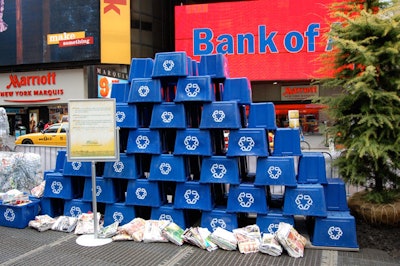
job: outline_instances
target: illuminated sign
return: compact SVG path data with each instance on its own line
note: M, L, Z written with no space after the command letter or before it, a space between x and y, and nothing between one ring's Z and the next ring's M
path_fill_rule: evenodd
M185 51L192 59L199 60L202 55L221 53L226 55L229 65L230 77L246 77L253 81L258 80L303 80L318 77L317 71L322 66L316 60L321 54L331 50L330 41L323 36L329 30L328 17L328 6L334 0L311 0L297 1L293 0L277 1L260 1L227 2L211 4L193 5L183 5L175 7L175 51Z
M47 37L47 43L48 45L59 44L60 41L71 40L72 40L85 37L85 32L83 31L79 31L81 32L68 32L53 34L48 34Z
M250 33L233 35L229 34L222 34L215 37L214 41L217 45L214 45L213 40L214 34L212 30L207 28L199 29L194 29L193 36L194 55L196 56L217 53L228 54L253 54L257 52L259 54L264 54L268 52L273 53L278 53L280 52L276 43L275 38L278 34L278 31L267 32L267 27L264 25L258 25L258 32L255 34ZM282 43L284 48L283 52L296 53L301 52L304 47L307 46L307 52L316 52L316 39L319 35L320 27L320 23L312 23L307 26L307 30L303 33L298 31L291 31L285 34ZM237 41L235 44L235 38Z
M131 43L130 38L131 34L130 29L130 0L100 0L100 12L101 56L101 63L130 64L131 58Z
M52 98L50 97L58 96L63 94L63 89L57 89L43 88L47 85L53 86L56 85L56 72L48 72L47 74L41 75L25 75L9 74L9 83L6 87L7 90L12 88L17 90L11 90L0 92L0 97L9 98L13 98L13 96L19 97L30 96L44 96L47 97L43 99L27 100L5 99L5 101L18 102L27 102L31 101L36 102L43 102L52 101L60 98ZM20 90L18 89L24 87L28 87L28 90Z
M98 0L59 0L55 1L41 0L22 1L12 0L8 0L4 2L0 18L0 66L9 66L29 64L54 63L62 62L93 61L100 61L100 4ZM7 27L1 27L1 18L7 22Z
M127 73L119 72L114 70L98 67L96 68L97 76L97 82L98 86L97 95L98 98L110 98L111 96L112 89L112 85L118 83L128 83L128 75Z
M84 82L84 76L83 69L70 69L72 70L48 71L26 72L11 73L9 74L4 73L0 73L0 105L3 106L15 104L32 104L55 103L65 103L70 98L76 97L78 95L82 97L87 97Z
M110 98L112 89L112 85L118 83L128 83L128 80L124 80L116 78L109 77L100 75L98 75L98 98Z
M85 37L87 38L82 38L70 40L65 40L59 41L59 47L65 47L78 46L89 45L94 43L94 38L92 37Z
M9 75L9 79L10 83L5 87L9 89L12 87L17 88L21 88L22 86L39 85L55 85L56 73L54 72L48 72L47 74L41 75L21 75L19 76L15 74L11 74Z
M285 101L302 100L308 100L313 97L318 96L319 96L319 86L315 85L314 86L308 85L310 86L282 86L281 89L281 100Z

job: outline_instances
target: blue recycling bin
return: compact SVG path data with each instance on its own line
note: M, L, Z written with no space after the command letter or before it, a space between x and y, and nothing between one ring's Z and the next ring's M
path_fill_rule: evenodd
M189 72L189 68L188 63L187 56L186 52L179 51L181 52L164 52L156 53L154 61L154 65L152 73L152 78L178 77L184 77L188 76Z
M200 125L199 127L203 129L213 129L211 128L220 129L238 129L242 127L240 111L239 107L236 101L215 101L217 102L205 103L203 106Z

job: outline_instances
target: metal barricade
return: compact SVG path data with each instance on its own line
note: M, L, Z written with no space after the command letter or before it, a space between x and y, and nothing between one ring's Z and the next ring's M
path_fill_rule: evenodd
M51 146L31 145L23 144L21 145L16 145L14 151L17 152L25 152L34 153L40 155L41 159L41 171L55 169L57 154L59 150L66 150L66 147L60 146ZM316 151L321 152L324 154L326 161L326 172L328 178L339 178L339 171L332 164L336 156L327 151L324 151L311 149L310 151ZM347 183L346 188L347 196L349 196L356 192L360 191L365 188L360 186L348 185ZM284 194L284 187L278 186L270 186L271 193L280 195ZM253 171L255 171L255 165L253 165ZM251 164L255 164L254 160ZM250 161L248 165L251 165Z
M17 152L32 153L40 155L41 161L41 168L42 172L53 169L55 168L56 162L57 154L59 150L65 150L66 148L67 147L59 146L50 146L32 145L25 144L21 145L16 145L14 151Z

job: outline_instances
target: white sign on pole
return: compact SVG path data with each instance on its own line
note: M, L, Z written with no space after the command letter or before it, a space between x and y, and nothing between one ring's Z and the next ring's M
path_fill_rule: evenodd
M111 242L111 239L100 239L97 237L98 229L97 204L96 195L97 190L96 179L96 169L95 165L96 161L119 161L119 143L115 117L116 107L115 99L111 98L107 99L98 99L70 100L68 105L69 113L69 127L67 147L67 157L68 161L92 161L92 200L94 224L94 235L83 235L77 238L76 242L81 245L86 246L97 246L106 244Z
M116 121L115 117L116 107L115 99L110 98L106 99L97 99L75 100L70 100L68 108L69 116L68 152L68 160L91 161L115 161L119 159L119 150L118 135L116 129Z

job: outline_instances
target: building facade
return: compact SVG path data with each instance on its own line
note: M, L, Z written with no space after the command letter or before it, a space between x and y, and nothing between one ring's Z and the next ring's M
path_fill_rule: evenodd
M103 97L109 97L110 91L105 95L103 94L105 86L111 89L113 84L127 81L131 57L153 57L156 52L173 50L173 4L163 0L140 1L132 0L119 1L89 0L84 3L79 0L37 0L31 1L11 0L2 2L0 36L0 106L5 108L9 119L10 133L14 134L16 124L26 126L27 133L40 130L35 126L41 121L59 122L68 114L68 100L73 99L81 99Z
M104 95L104 86L111 88L113 84L127 81L131 58L152 58L159 52L184 50L193 60L204 54L223 53L228 59L231 77L248 77L251 83L253 102L275 102L278 126L287 126L287 110L297 109L303 118L314 117L321 125L325 119L321 106L312 104L311 97L331 95L333 91L311 84L319 65L315 61L318 55L329 50L329 42L323 39L323 34L330 28L326 21L328 0L280 1L278 5L275 1L215 1L177 0L173 1L155 0L124 0L120 1L88 0L83 5L81 0L9 0L4 2L1 11L0 44L0 105L6 109L12 135L18 120L26 127L28 132L38 130L31 126L30 120L34 119L35 123L60 120L68 114L68 99L109 97L110 93Z

